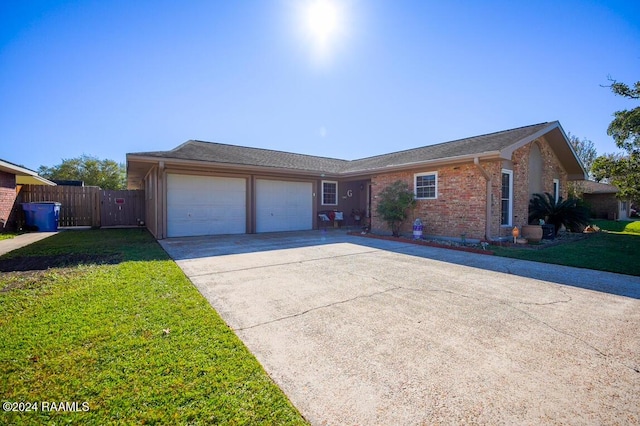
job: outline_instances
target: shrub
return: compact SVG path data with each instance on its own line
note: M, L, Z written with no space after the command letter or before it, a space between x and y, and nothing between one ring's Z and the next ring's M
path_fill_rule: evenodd
M378 200L377 212L387 224L395 237L399 237L402 224L408 217L408 210L414 207L416 202L414 194L410 191L407 183L399 180L386 187L379 195Z
M640 221L635 221L627 224L624 229L624 232L638 234L640 234Z
M554 225L556 236L562 224L571 231L581 231L584 226L588 224L590 215L588 210L579 199L569 198L565 201L561 196L556 203L553 195L549 193L544 194L534 194L529 203L529 223L542 219L547 223Z

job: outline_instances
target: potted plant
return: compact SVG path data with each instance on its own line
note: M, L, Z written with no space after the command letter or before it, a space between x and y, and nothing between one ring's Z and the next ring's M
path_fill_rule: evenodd
M540 223L538 225L534 224L530 224L522 226L522 234L523 238L527 239L530 243L538 243L542 240L543 232L542 225L544 222L544 220L540 219Z
M549 193L543 194L534 194L529 205L529 221L543 221L554 226L555 237L562 226L571 231L581 231L588 222L589 218L589 211L578 199L570 198L565 200L561 197L556 201L553 195Z

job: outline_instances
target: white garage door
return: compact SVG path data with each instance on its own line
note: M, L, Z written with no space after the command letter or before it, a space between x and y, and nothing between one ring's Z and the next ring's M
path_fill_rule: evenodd
M246 180L242 178L217 177L168 174L167 181L167 236L172 237L228 234L240 234L246 232Z
M312 216L313 212L312 184L308 182L296 182L259 179L256 182L256 232L268 232L302 230L310 230L313 226Z

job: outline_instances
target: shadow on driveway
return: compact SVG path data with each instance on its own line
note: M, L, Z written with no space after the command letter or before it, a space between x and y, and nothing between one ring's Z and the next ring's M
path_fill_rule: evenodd
M586 269L471 253L441 248L417 245L405 242L362 238L348 234L342 230L287 232L275 233L173 238L161 240L160 244L175 261L288 249L342 243L349 243L372 248L471 267L587 289L640 300L640 277Z

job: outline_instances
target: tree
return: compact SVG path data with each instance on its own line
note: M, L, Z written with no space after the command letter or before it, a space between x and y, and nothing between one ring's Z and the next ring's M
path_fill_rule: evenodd
M387 224L392 231L393 236L399 237L402 224L408 217L408 210L414 207L416 203L414 194L410 191L406 182L398 180L382 190L378 198L377 212Z
M605 181L616 186L618 189L617 198L624 200L631 200L636 202L640 201L640 154L633 153L628 155L612 154L607 154L599 157L594 161L593 170L593 176L598 181Z
M600 181L608 182L619 174L618 165L624 157L622 154L604 154L596 158L592 166L592 174L595 181L602 182Z
M614 119L610 124L607 131L608 134L613 137L618 147L630 153L640 154L640 105L636 108L629 110L618 111L614 113ZM613 82L610 87L615 94L633 100L640 100L640 81L636 82L633 88L625 84L609 79Z
M92 186L98 186L103 189L126 189L126 173L124 164L120 164L112 160L105 159L101 160L95 157L84 154L77 158L67 159L63 159L61 164L52 167L40 166L38 173L43 177L52 180L77 180L84 181L85 185Z
M596 180L600 181L605 179L619 189L617 197L621 199L640 201L640 105L630 110L616 111L614 117L608 128L607 133L612 136L617 146L626 151L626 155L618 155L610 154L598 157L592 166L592 172ZM610 78L612 83L609 87L614 94L636 101L640 99L640 80L631 87L624 83L618 82Z
M591 168L597 156L597 151L592 141L585 138L582 139L570 133L568 135L569 143L573 148L578 158L582 163L589 177L592 178ZM568 183L567 189L569 196L573 198L581 198L584 192L584 185L582 181L572 181Z
M592 141L585 138L581 139L578 137L569 133L568 138L570 143L584 167L587 172L589 172L595 159L597 156L597 151Z

